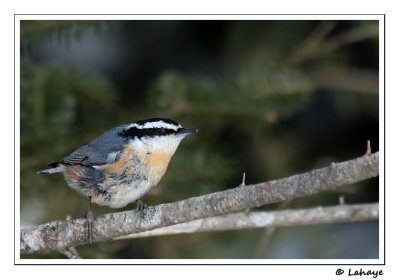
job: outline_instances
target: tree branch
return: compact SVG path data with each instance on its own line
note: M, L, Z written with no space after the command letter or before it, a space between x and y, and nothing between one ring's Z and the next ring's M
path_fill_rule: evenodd
M327 223L350 222L355 222L371 220L375 220L379 218L379 203L371 203L369 204L341 205L326 207L319 207L307 209L293 210L282 210L269 212L265 211L243 212L196 220L185 223L178 224L143 232L135 233L126 236L115 238L118 239L126 239L165 235L200 232L206 232L247 229L254 228L271 228L287 226L293 226L310 225Z
M228 190L191 198L173 203L163 204L147 208L144 212L130 211L112 213L98 217L93 224L93 242L108 240L118 237L194 220L217 216L240 211L250 208L314 194L322 191L331 190L343 185L350 184L377 176L379 172L379 152L372 154L367 154L359 158L339 163L333 163L327 167L282 179L251 185L244 185ZM87 219L74 219L70 220L60 220L33 227L21 229L20 253L29 253L48 250L65 250L71 247L88 243L87 236Z

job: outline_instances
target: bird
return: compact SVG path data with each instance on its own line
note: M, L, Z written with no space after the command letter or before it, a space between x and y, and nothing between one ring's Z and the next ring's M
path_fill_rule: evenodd
M47 168L36 172L41 175L49 175L59 173L63 173L65 180L70 187L87 197L89 205L87 218L92 217L91 207L92 203L113 208L121 208L138 200L154 186L158 184L166 172L171 159L183 139L200 130L196 128L186 128L171 119L163 118L151 118L120 125L110 129L88 143L81 146L60 161L49 164Z

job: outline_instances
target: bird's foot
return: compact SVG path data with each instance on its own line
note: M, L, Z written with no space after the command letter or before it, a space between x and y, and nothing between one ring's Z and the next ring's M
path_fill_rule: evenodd
M136 211L139 211L140 213L140 217L143 217L144 215L145 210L149 207L144 203L144 202L139 199L135 202L137 203L136 206Z

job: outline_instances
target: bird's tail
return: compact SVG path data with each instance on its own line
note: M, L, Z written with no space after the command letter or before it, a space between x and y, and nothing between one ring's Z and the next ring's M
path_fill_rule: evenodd
M37 174L42 175L47 175L57 173L63 172L63 170L61 166L60 167L59 162L56 162L48 165L49 168L38 171Z

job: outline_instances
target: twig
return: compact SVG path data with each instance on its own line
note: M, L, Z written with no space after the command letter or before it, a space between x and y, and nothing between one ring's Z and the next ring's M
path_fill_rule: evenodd
M341 92L350 92L366 94L379 94L379 78L378 71L364 69L362 68L348 68L330 67L328 68L324 67L320 67L309 72L309 76L312 81L317 88L328 89Z
M118 239L126 239L165 235L181 234L186 233L220 231L256 228L265 228L269 229L279 227L320 224L344 222L357 222L369 220L376 220L379 216L379 203L372 203L370 204L342 205L327 207L319 207L307 209L286 210L270 211L272 212L262 211L256 211L248 213L237 213L191 221L186 223L179 224L138 233L134 233L126 236L115 238Z
M253 255L254 258L258 258L261 257L266 250L277 228L275 227L267 227L261 237L259 242ZM280 203L277 209L277 210L281 210L289 207L289 206L292 201L293 200L288 200L281 203Z
M337 35L326 41L324 48L325 53L333 51L339 48L350 44L368 39L374 38L378 38L379 34L379 26L374 25L372 26L357 27L341 33Z
M376 25L356 27L329 38L327 36L335 26L335 23L329 22L322 22L300 45L295 48L292 54L288 55L288 58L284 64L286 66L302 63L306 61L322 55L326 55L326 54L344 46L372 38L378 38L379 34L379 27Z
M194 220L217 216L240 211L250 208L314 194L322 191L331 190L343 185L350 184L377 176L379 172L379 152L326 167L286 178L257 184L242 186L227 190L188 199L181 201L149 207L142 212L134 211L128 211L108 214L99 217L94 221L92 226L93 242L109 240L132 233L141 232ZM87 243L86 232L87 234L86 219L74 219L53 221L42 225L21 229L20 240L20 253L29 253L48 250L62 250Z
M66 250L58 251L62 254L63 254L70 259L81 259L80 255L79 254L75 248L73 247L71 247Z
M370 140L367 140L367 142L366 155L370 155L371 153L371 149Z
M246 181L246 174L247 173L243 172L242 182L241 182L240 186L246 186L245 179Z

